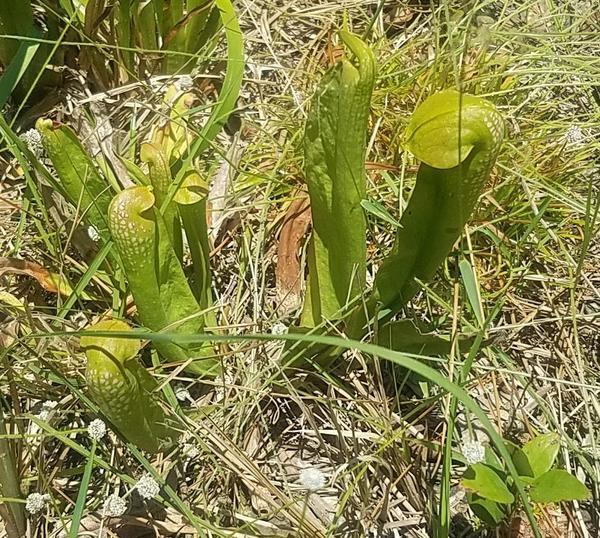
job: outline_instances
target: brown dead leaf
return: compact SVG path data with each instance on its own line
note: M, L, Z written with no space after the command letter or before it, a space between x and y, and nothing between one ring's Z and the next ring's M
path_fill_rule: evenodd
M37 280L44 289L52 293L59 293L64 296L69 296L73 291L69 285L61 275L52 272L37 263L16 258L4 257L0 257L0 275L7 273L26 275L32 277Z
M302 195L291 203L284 219L280 234L278 248L278 255L276 271L276 295L279 304L278 308L282 314L286 314L300 306L301 298L302 279L299 254L302 240L308 229L311 221L310 204L307 195Z
M569 521L566 515L559 510L553 510L547 507L540 510L540 514L537 515L537 522L543 536L549 538L575 538L577 535L573 529L569 529ZM525 515L519 514L514 516L509 525L500 528L500 536L503 538L533 538L535 534Z

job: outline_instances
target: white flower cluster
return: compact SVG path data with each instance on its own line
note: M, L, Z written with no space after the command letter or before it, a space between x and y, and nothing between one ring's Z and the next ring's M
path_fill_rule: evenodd
M274 335L282 335L287 334L288 330L288 327L284 324L280 322L276 322L271 328L271 333Z
M183 446L182 451L185 456L190 459L194 459L200 455L200 450L195 444L189 443L184 443Z
M135 487L141 497L145 499L151 499L157 496L160 490L160 486L152 476L148 472L140 478Z
M94 242L98 242L100 238L100 235L97 229L92 225L89 225L87 229L87 233L89 238Z
M36 492L28 495L25 507L28 512L32 514L36 514L42 511L47 503L50 499L50 495L46 494L41 494Z
M185 75L181 77L175 82L176 89L180 91L186 92L192 89L194 85L194 81L189 75Z
M308 467L301 470L299 476L299 480L301 485L306 489L310 491L316 491L320 489L324 486L326 482L326 478L323 472L319 469L315 467Z
M127 501L116 494L112 494L105 499L103 512L104 516L109 517L120 517L126 512L127 508Z
M574 125L570 126L565 134L565 139L569 144L574 145L578 145L584 140L585 136L582 130L579 126Z
M462 453L465 459L469 465L473 465L477 463L483 462L485 459L485 447L478 441L469 440L463 442L462 447Z
M57 407L58 403L55 401L46 401L42 403L42 407L38 415L37 415L39 419L43 421L47 421L50 417L53 410Z
M20 135L20 138L25 142L29 149L35 156L39 158L43 155L43 149L41 133L35 129L31 129Z
M185 386L180 386L175 389L175 395L177 399L178 400L182 402L188 401L192 400L191 396L189 392Z
M104 437L106 433L106 424L100 419L94 419L88 426L88 434L90 438L96 441L100 441Z

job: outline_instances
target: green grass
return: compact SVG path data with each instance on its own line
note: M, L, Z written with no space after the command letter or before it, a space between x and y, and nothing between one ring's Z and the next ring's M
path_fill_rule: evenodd
M463 438L483 433L490 420L498 435L522 443L538 433L554 431L561 435L560 466L584 479L595 500L535 510L542 536L577 536L600 527L594 504L600 495L600 422L598 366L600 319L600 228L598 174L600 111L597 15L588 1L527 0L523 2L474 0L470 2L442 2L437 6L386 2L378 14L375 3L357 2L347 6L348 26L360 35L372 23L369 37L379 63L368 138L368 200L381 204L393 220L398 220L412 189L417 163L402 148L403 131L416 104L438 89L457 86L492 100L505 116L509 134L479 208L439 274L407 308L404 315L449 338L479 335L471 352L417 358L415 363L358 343L327 372L313 365L282 369L283 343L277 338L220 340L219 347L228 369L224 378L206 382L190 377L174 366L152 367L184 436L178 446L151 460L111 433L97 444L91 464L92 443L84 430L99 411L85 395L85 361L73 334L107 313L134 319L119 290L111 290L98 253L83 257L86 233L42 202L53 192L30 168L19 175L7 149L13 143L3 126L1 146L6 189L0 201L0 255L27 258L65 275L76 294L61 299L40 289L29 277L0 274L1 403L24 494L49 493L52 499L38 516L26 514L35 536L59 536L79 520L92 526L101 520L103 500L113 492L126 497L131 515L154 523L164 537L180 523L190 535L227 536L413 536L491 536L461 504L459 480L466 465L460 453ZM281 310L275 294L275 256L283 216L302 181L301 141L307 103L326 62L331 30L341 26L345 11L338 4L305 0L280 9L262 2L235 2L246 52L246 69L242 71L240 37L233 19L227 29L231 39L216 46L209 78L196 80L199 171L213 178L227 165L230 179L224 198L226 222L213 247L214 290L218 323L232 337L269 332L275 323L297 324L299 313ZM132 140L143 141L162 112L156 113L165 79L143 80L122 91L100 93L94 101L73 91L66 103L87 100L76 109L108 128L116 152L127 156ZM391 244L393 225L369 211L369 272L373 275ZM163 487L156 500L144 503L132 488L143 472L150 472ZM327 476L324 489L308 493L298 482L302 466L318 466ZM239 109L243 127L233 137L218 131L223 119L232 109ZM87 43L83 49L118 58L111 45ZM58 403L47 421L36 418L44 401ZM184 387L194 403L174 400L173 391ZM200 453L190 458L183 443L194 445ZM242 93L237 103L231 97L241 83ZM166 510L168 520L157 515L157 504ZM146 349L145 364L157 364ZM59 47L75 39L67 34ZM20 133L30 126L14 123Z

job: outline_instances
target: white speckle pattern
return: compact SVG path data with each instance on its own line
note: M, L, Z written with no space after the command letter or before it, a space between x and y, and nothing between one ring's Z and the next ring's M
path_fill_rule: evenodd
M154 223L150 220L143 218L140 213L144 210L143 205L137 193L126 190L121 192L112 204L109 216L109 227L119 250L124 256L124 262L129 264L133 269L141 267L151 259L154 229Z
M568 144L576 146L580 145L583 140L584 140L585 136L582 130L579 126L573 125L569 127L569 128L565 134L565 139Z
M280 335L287 334L288 330L288 328L284 323L278 322L271 327L271 333L274 335Z
M496 151L502 140L504 136L504 122L501 116L497 113L493 111L483 114L483 121L489 131L491 137L493 141L491 149L492 152Z
M183 386L180 386L176 388L175 393L176 399L182 402L192 400L191 396L188 390Z
M182 91L186 92L192 89L194 84L193 79L188 75L184 75L177 80L175 84L178 91Z
M193 459L199 456L200 452L199 448L195 445L191 443L184 443L182 450L183 454L189 459Z

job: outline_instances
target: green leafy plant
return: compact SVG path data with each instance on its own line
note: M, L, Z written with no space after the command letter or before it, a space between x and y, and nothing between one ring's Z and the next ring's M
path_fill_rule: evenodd
M140 340L94 335L93 332L128 332L132 330L128 324L119 320L103 320L88 328L93 333L81 337L80 344L87 357L86 379L89 394L91 398L124 438L148 452L158 452L162 446L176 438L176 431L167 424L167 418L159 402L158 383L138 361L136 357L140 349Z
M305 129L305 176L309 192L313 224L313 233L308 252L308 275L301 327L312 328L323 322L345 320L345 333L356 339L364 336L370 322L378 321L381 341L402 350L405 342L427 344L429 339L405 321L388 323L420 289L421 283L431 280L463 230L489 177L503 139L504 128L502 118L493 105L484 99L452 90L444 90L429 97L415 111L407 127L405 138L405 146L421 163L412 195L399 223L394 245L377 273L373 292L369 295L365 290L366 262L366 218L364 212L378 206L366 200L364 163L370 98L376 70L374 57L368 46L357 37L343 30L339 35L357 59L358 68L345 58L325 74L315 94ZM321 353L322 360L330 360L337 352ZM360 296L365 300L357 306L351 306Z
M196 67L201 53L205 64L210 54L210 46L221 25L220 9L213 0L181 0L173 2L162 0L147 1L137 0L119 0L108 5L102 1L91 0L87 3L83 23L85 33L90 40L116 46L117 54L107 64L104 51L87 48L81 52L84 66L94 73L97 80L108 86L122 83L152 74L166 74L189 73Z
M230 0L183 0L175 2L164 0L119 0L113 3L102 0L63 0L38 6L42 24L36 21L31 1L0 0L0 67L3 71L0 80L0 107L12 96L21 109L32 95L40 95L42 90L60 85L61 76L56 66L68 66L87 71L89 80L103 89L146 78L151 75L187 74L200 68L206 68L211 60L211 54L218 42L217 35L231 9ZM69 45L63 46L60 39L69 33ZM51 95L47 100L48 106L53 102ZM76 56L79 43L83 44ZM72 61L77 56L78 62Z
M58 177L57 186L65 197L77 210L77 219L96 229L99 242L109 248L110 273L119 267L123 269L136 304L140 321L148 328L155 331L166 329L181 334L204 331L207 322L213 326L217 323L210 308L212 303L208 240L206 225L206 184L191 166L185 170L181 184L176 183L171 170L180 170L182 165L180 159L188 150L191 140L187 127L188 115L193 99L192 94L178 92L173 86L166 94L165 101L173 107L169 119L154 130L150 141L141 144L141 159L147 164L147 173L133 162L126 161L126 165L140 185L125 188L105 165L102 170L68 126L40 118L37 123L44 147ZM174 344L161 343L156 345L165 360L183 362L190 372L215 375L219 369L212 347L207 345L184 350ZM195 275L192 289L183 271L183 238L184 234L190 249Z
M399 311L420 288L419 282L426 282L431 279L459 236L472 213L483 188L487 182L502 142L504 133L503 119L492 104L481 98L451 90L445 90L429 97L415 110L407 127L405 138L407 148L421 163L412 195L402 216L393 249L381 266L375 280L376 300L386 311L387 317Z
M72 203L78 210L79 218L85 223L94 227L103 243L110 241L107 217L108 208L114 192L114 187L119 188L119 185L111 185L100 171L98 165L83 146L71 128L66 125L57 123L47 119L40 118L36 123L36 128L41 135L43 146L56 172L59 181L58 185L66 199Z
M4 498L0 504L0 516L4 522L7 532L12 536L19 537L25 535L26 529L25 515L21 501L22 493L20 487L19 475L17 469L14 454L14 448L8 437L8 433L2 408L0 408L0 496Z
M1 108L12 94L18 100L22 100L33 94L38 94L46 87L57 83L59 78L58 73L47 69L45 63L49 55L53 55L53 61L61 64L62 54L58 51L53 52L50 43L39 43L38 39L56 39L59 34L58 20L53 13L48 13L46 18L44 31L35 21L30 0L24 0L17 2L9 0L0 0L0 67L3 72L0 78L0 106Z
M82 223L98 242L97 258L90 264L89 275L101 268L102 279L111 281L116 290L122 289L122 271L130 271L124 276L132 282L155 282L155 295L142 293L139 286L131 285L131 289L139 303L138 316L142 323L153 330L163 329L181 334L187 331L204 331L207 326L217 326L212 303L208 237L206 227L206 183L195 170L197 156L206 150L223 127L234 107L239 93L244 68L243 43L235 12L230 0L216 0L212 2L188 2L187 7L180 3L173 7L176 17L178 6L186 12L185 24L178 26L177 35L193 27L192 15L210 12L209 18L218 17L224 28L227 44L226 71L219 95L207 120L198 133L194 131L189 122L192 113L193 95L172 84L166 93L165 104L169 111L153 130L152 137L140 148L133 148L128 158L120 157L135 185L146 190L146 200L153 199L153 209L146 207L141 217L152 214L154 235L145 237L147 247L151 242L155 265L144 264L148 274L143 277L129 255L133 242L122 232L117 239L112 237L109 225L112 198L123 196L122 201L134 201L140 198L122 192L133 183L100 155L92 158L70 127L45 119L39 119L37 125L53 170L47 169L14 133L4 118L0 116L0 131L24 171L37 203L54 204L51 198L42 194L32 172L64 197L75 210L75 216L70 223L77 232ZM219 370L214 351L208 344L183 350L175 344L158 344L164 359L184 362L188 372L215 375ZM183 237L187 242L193 266L193 276L189 281L183 276ZM82 10L66 1L60 4L74 20L79 16ZM64 305L73 305L85 287L85 282L76 288ZM86 8L108 14L111 10L103 10L101 2L88 2ZM156 312L142 304L145 299L160 305ZM124 230L113 219L113 227L118 233ZM140 155L142 163L136 163L133 155ZM58 312L68 311L69 306L63 306ZM167 294L168 289L177 291L176 295ZM131 214L135 215L135 206L130 206Z
M313 228L308 257L309 271L306 296L301 323L302 327L313 327L321 323L323 319L333 320L341 316L344 306L364 288L366 276L366 219L361 203L366 198L366 183L364 165L366 146L366 135L376 64L372 51L360 38L346 31L340 31L340 37L356 58L356 67L349 59L343 59L327 72L319 84L306 124L304 137L305 159L305 176L310 196Z
M156 199L150 186L140 186L126 189L115 197L109 209L110 229L118 250L138 311L140 319L146 327L156 331L167 329L171 332L183 334L193 334L204 331L203 312L187 282L181 264L170 239L165 221L155 203ZM219 364L210 346L197 349L184 350L172 343L160 342L155 345L167 360L186 361L193 358L193 362L186 367L191 371L203 374L217 374ZM209 294L209 289L200 293L205 296Z
M564 470L553 468L560 445L560 437L554 433L538 435L521 447L509 443L512 460L519 475L518 479L533 503L545 504L587 499L590 493L586 486L575 477ZM492 452L486 451L486 461L470 465L467 469L461 483L469 491L468 502L474 513L487 525L494 527L510 520L513 514L517 513L520 507L515 500L516 486L514 480L504 472Z

